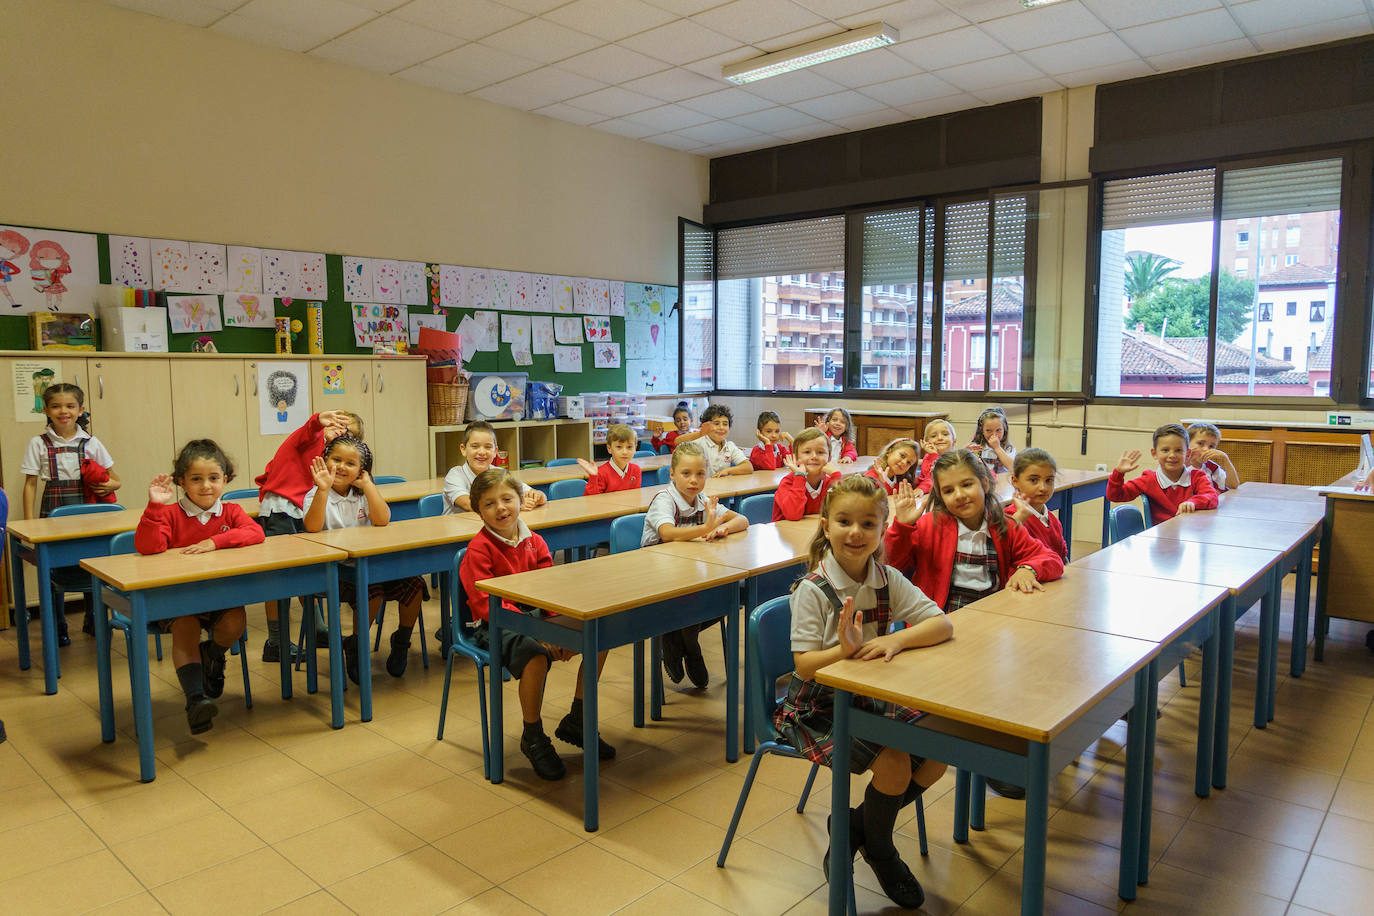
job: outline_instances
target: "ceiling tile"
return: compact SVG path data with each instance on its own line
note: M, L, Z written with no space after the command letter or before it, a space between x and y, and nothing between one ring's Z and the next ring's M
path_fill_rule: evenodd
M409 81L460 94L464 94L483 87L491 81L489 77L467 75L444 69L425 63L399 72L393 75Z
M376 17L376 13L370 9L338 0L252 0L212 25L213 30L252 41L299 51L308 50L325 42Z
M967 26L962 28L908 41L904 39L890 49L896 54L927 70L933 70L1000 56L1007 53L1007 47L974 26Z
M933 74L926 73L865 87L864 94L892 106L905 105L953 94L958 91L952 86Z
M664 101L673 102L715 91L722 87L723 83L720 79L712 79L685 69L673 68L656 74L625 82L623 87Z
M847 90L842 92L814 99L797 102L792 107L818 118L834 121L839 118L871 113L887 106L856 91Z
M668 23L676 18L674 14L637 0L576 0L551 11L543 17L557 23L610 41L614 41Z
M907 59L900 57L887 48L880 48L822 64L811 68L814 72L844 86L856 88L899 78L920 72L921 68L914 65Z
M487 0L464 0L460 6L449 0L413 0L391 13L391 17L433 29L473 41L514 25L528 17L524 12Z
M788 0L735 0L724 5L693 16L691 20L747 44L819 24L823 21L821 17Z
M891 108L884 108L877 111L836 119L833 122L848 130L863 130L912 120L904 112Z
M682 19L623 40L621 44L632 49L674 64L683 64L739 48L742 43L718 33L690 20Z
M1009 83L978 90L973 93L982 103L989 105L1028 98L1063 89L1063 84L1056 79L1045 77L1039 79Z
M1153 75L1159 70L1142 59L1103 66L1055 74L1057 81L1070 88L1107 83Z
M790 141L812 139L838 133L838 128L829 122L818 120L812 125L795 128L783 129L772 132L773 136Z
M388 73L394 73L454 49L464 43L461 38L389 17L382 17L369 22L326 43L311 51L312 55L363 68Z
M477 97L500 104L527 110L532 110L600 89L604 84L552 67L544 67L472 93Z
M982 22L1007 16L1010 10L1020 10L1020 4L1014 0L941 0L944 6L957 13L969 21L974 22ZM1078 5L1077 0L1073 0L1074 6Z
M608 117L621 117L640 111L659 106L659 100L618 87L609 87L584 95L579 96L573 104L577 107L602 113Z
M587 51L602 44L599 39L542 19L530 19L484 38L482 44L513 54L531 57L546 63L552 63Z
M753 42L753 46L760 51L770 53L808 43L839 34L845 30L837 28L835 24L828 22L824 22L818 25Z
M721 75L724 67L728 65L740 63L758 56L757 49L751 46L740 46L730 51L687 63L682 65L684 69L715 80L725 85L735 85L725 80Z
M500 0L503 4L531 15L540 15L564 4L568 0Z
M936 75L960 89L974 91L1016 82L1039 79L1045 75L1015 55L1008 54L1000 57L939 70Z
M885 22L899 30L900 39L913 39L940 32L950 31L968 24L965 19L949 11L934 0L902 0L841 18L837 21L849 28L853 28L879 21Z
M666 63L617 45L607 45L559 62L561 68L610 84L620 83L669 69Z
M489 85L535 69L540 66L538 62L474 43L466 45L426 62L425 66L449 72L474 81L480 81L479 85Z
M745 140L762 136L759 132L738 125L725 122L714 122L675 131L681 136L698 140L704 143L719 144Z
M1248 0L1248 2L1233 3L1230 8L1246 31L1250 35L1302 27L1323 21L1363 15L1368 16L1369 12L1362 0L1279 0Z
M1271 52L1350 37L1364 35L1370 32L1370 18L1365 15L1314 23L1283 30L1264 33L1254 37L1263 52Z
M670 104L638 112L633 115L633 119L640 123L656 127L659 132L671 131L708 122L713 117L682 106Z
M788 104L805 99L818 97L840 91L844 87L810 70L801 70L765 79L749 84L748 91L752 94L779 104Z
M107 0L113 5L198 27L207 27L227 14L241 2L241 0L218 0L218 2L206 2L206 0Z
M593 125L594 129L605 131L634 139L640 139L662 132L654 128L626 119L616 118L602 121Z
M1138 58L1129 48L1111 32L1095 36L1049 45L1024 52L1019 56L1047 73L1106 66Z
M873 8L882 4L882 0L794 0L797 4L809 10L826 19L837 20L845 16L856 14ZM925 0L928 4L935 5L932 0Z
M787 130L805 127L813 127L821 123L819 119L800 111L785 106L781 106L761 111L755 112L729 119L731 123L765 133L775 133L781 130Z
M732 87L709 94L686 100L681 103L685 107L719 118L728 118L772 107L772 103L740 88Z
M1152 0L1145 2L1138 0L1082 0L1083 4L1112 28L1122 29L1143 24L1210 10L1222 9L1222 0Z
M543 115L571 123L582 125L588 125L605 120L602 114L581 109L563 102L559 102L533 110L535 114Z
M984 104L980 99L972 95L964 93L958 93L949 96L908 105L900 106L900 109L914 119L926 118L946 113L980 107Z
M673 149L690 152L706 146L702 142L691 138L683 137L674 133L665 133L645 138L647 142Z
M1198 46L1217 43L1243 37L1243 33L1227 10L1218 9L1123 29L1119 34L1128 45L1140 55L1145 57Z
M722 0L647 0L651 5L671 12L681 17L689 17L721 4Z
M1027 10L982 23L980 28L1010 48L1018 51L1104 33L1107 29L1100 20L1085 8L1076 3Z
M1242 38L1216 44L1151 56L1148 61L1162 72L1188 68L1214 62L1239 58L1255 54L1256 49L1249 39Z

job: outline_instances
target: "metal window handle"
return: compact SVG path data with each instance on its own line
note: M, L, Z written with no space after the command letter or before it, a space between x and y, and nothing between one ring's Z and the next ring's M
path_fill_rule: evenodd
M236 373L233 374L234 386L234 394L236 398L240 392L239 381Z

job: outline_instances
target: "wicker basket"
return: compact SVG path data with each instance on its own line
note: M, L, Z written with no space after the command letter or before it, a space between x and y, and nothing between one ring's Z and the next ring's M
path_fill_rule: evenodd
M465 378L453 383L428 383L428 423L432 426L449 426L463 423L469 394L469 383Z

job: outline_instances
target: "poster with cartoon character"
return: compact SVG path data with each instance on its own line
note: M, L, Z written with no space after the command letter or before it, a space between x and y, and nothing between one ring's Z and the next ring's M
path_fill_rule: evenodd
M259 407L260 431L263 435L289 434L304 424L311 415L309 362L271 361L260 363Z
M60 368L56 363L17 361L13 364L14 419L19 422L48 422L43 403L43 394L47 387L61 381Z
M0 225L0 314L22 314L41 311L60 312L94 312L97 306L99 279L97 243L95 235Z

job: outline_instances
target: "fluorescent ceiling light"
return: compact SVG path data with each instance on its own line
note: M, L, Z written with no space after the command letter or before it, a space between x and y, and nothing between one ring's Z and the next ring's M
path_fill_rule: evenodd
M1062 2L1062 0L1020 0L1022 6L1031 9L1038 7L1050 5L1055 3Z
M725 66L722 71L723 78L737 84L743 84L808 67L894 43L898 40L898 31L882 21L822 39L764 55L745 62Z

